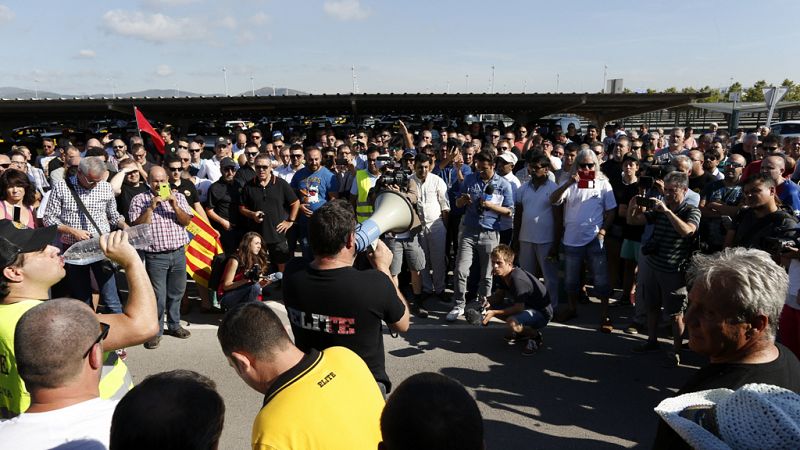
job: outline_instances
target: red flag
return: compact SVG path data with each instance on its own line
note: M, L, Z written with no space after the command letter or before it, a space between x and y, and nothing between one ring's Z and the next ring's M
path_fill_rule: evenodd
M140 132L143 132L151 136L154 144L159 153L163 155L165 151L165 144L160 135L151 125L137 107L134 107L135 116L138 128Z

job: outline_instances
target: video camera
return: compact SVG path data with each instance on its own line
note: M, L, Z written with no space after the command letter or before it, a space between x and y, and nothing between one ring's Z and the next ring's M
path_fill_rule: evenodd
M654 164L647 167L644 171L642 178L647 177L651 179L656 179L663 180L666 175L670 173L675 171L677 169L671 164Z
M254 264L250 269L246 271L243 275L244 278L252 282L258 282L261 277L261 269L259 264Z
M380 176L376 182L375 187L378 190L383 190L386 186L393 185L398 186L401 190L405 191L407 190L409 181L412 174L410 170L403 169L399 163L393 162L394 163L387 164L383 166L384 173Z
M781 227L775 229L775 235L762 238L761 249L771 254L777 254L785 252L792 248L800 249L800 227Z

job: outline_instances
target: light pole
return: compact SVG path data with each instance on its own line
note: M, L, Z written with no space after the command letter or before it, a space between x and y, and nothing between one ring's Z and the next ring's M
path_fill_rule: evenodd
M606 65L604 65L604 71L603 80L602 93L606 93L607 77L607 70L608 66Z
M225 95L226 97L229 96L228 85L227 75L227 71L226 67L223 67L222 70L224 77L225 91Z
M254 78L252 74L251 74L250 78L251 84L251 91L253 98L255 95L254 82Z
M465 87L466 92L469 93L469 74L466 74L465 77L466 80Z
M495 67L493 64L491 67L491 74L490 93L492 93L493 94L495 90Z

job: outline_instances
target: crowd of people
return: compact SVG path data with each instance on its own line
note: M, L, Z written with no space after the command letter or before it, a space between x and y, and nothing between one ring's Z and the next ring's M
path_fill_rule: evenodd
M213 263L210 286L198 286L201 312L225 313L217 335L223 352L238 376L266 398L253 427L253 448L374 448L380 441L383 448L482 448L480 412L454 381L427 373L404 381L383 405L393 386L385 370L382 325L398 333L409 330L410 315L427 318L426 301L448 302L447 323L463 319L475 325L504 321L509 345L522 344L522 355L533 356L542 348L543 330L550 321L569 322L592 296L600 300L599 332L615 330L614 307L629 308L633 320L622 327L627 334L646 333L647 339L630 350L637 353L660 351L659 322L669 322L673 344L665 353L669 365L680 365L687 328L690 349L711 359L681 393L767 382L798 392L800 378L800 235L797 228L800 217L800 138L781 139L766 128L731 135L714 125L698 134L689 128L627 130L619 125L578 129L519 124L436 126L431 122L411 130L400 121L387 128L238 130L207 143L204 137L185 138L169 127L162 129L163 154L139 136L43 139L41 152L18 146L0 158L0 257L0 340L5 369L0 374L2 418L0 434L34 448L68 438L95 439L112 448L181 447L149 432L177 419L153 416L147 424L131 419L168 393L177 400L197 397L193 407L209 410L195 448L210 448L222 432L224 405L211 380L190 371L153 375L134 389L124 364L126 346L159 347L163 334L186 340L191 333L181 325L181 313L192 304L187 295L187 226L196 215L217 231L224 254ZM388 192L401 195L413 210L410 226L384 233L367 251L359 252L357 230L379 209L379 198ZM97 237L108 259L86 264L65 264L59 254L78 242ZM263 300L279 282L294 340ZM326 425L309 432L294 420L300 410L326 417ZM137 225L150 226L149 240L133 248L124 230ZM656 445L678 445L681 439L662 421ZM344 397L362 399L346 418L336 412ZM461 429L466 422L473 425L457 446L444 428ZM60 421L60 429L42 435L43 419ZM420 430L417 442L400 432L411 423ZM437 411L453 421L425 424ZM124 279L129 291L123 302L118 285ZM425 405L435 392L443 402ZM86 418L79 428L70 418Z

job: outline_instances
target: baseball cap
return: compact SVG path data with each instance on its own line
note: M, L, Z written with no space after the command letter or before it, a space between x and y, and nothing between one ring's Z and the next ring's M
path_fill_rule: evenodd
M402 157L406 159L412 159L416 156L416 152L413 150L412 150L409 149L404 151Z
M273 141L278 140L284 140L284 135L279 131L274 131L272 134L272 139Z
M235 162L230 158L226 157L220 161L220 170L224 169L228 167L236 167L236 166Z
M46 246L54 242L57 234L57 226L53 226L42 228L31 229L27 228L19 228L11 220L0 220L0 268L4 268L14 263L17 257L21 253L27 253L41 250Z
M516 156L513 152L507 151L497 157L497 159L499 159L511 164L514 165L516 164L518 160Z
M227 138L221 136L215 139L215 146L227 146L229 141L228 140Z
M716 449L730 449L797 448L797 444L800 440L800 395L786 389L774 385L752 383L744 385L735 391L722 388L684 394L676 397L665 399L654 409L660 417L693 448Z

